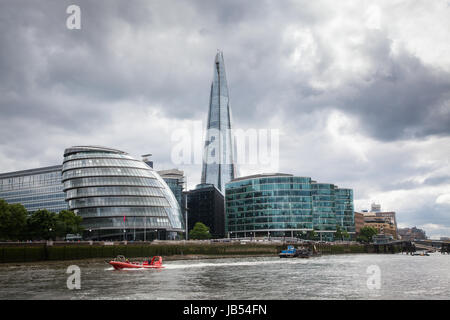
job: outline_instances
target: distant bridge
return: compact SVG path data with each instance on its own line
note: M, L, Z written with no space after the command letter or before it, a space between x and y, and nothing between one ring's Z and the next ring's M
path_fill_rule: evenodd
M373 244L375 252L380 253L385 253L392 252L390 253L401 252L412 253L418 250L425 250L429 252L433 252L450 253L450 241L426 240L417 240L413 241L405 240L396 240L383 243L377 243Z
M435 240L427 239L415 239L414 242L417 246L425 247L427 248L431 248L431 250L448 252L449 244L450 246L450 241Z

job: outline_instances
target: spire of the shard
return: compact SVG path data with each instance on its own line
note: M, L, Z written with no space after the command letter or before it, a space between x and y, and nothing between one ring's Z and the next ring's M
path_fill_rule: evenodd
M235 178L235 166L233 162L233 141L231 135L231 112L229 102L229 95L225 71L224 61L222 52L219 49L215 57L213 80L211 86L206 137L205 141L201 183L214 184L217 188L223 192L225 191L225 184Z

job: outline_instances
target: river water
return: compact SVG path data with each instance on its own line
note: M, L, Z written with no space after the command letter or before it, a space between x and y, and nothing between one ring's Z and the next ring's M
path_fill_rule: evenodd
M137 269L116 271L104 261L91 261L49 262L0 265L0 299L196 299L269 299L273 300L316 299L450 299L450 255L435 253L428 256L411 256L399 254L370 254L330 255L305 259L281 259L277 257L263 257L165 261L166 269L156 270ZM81 269L80 279L81 289L69 290L67 286L67 269L71 264L75 264Z

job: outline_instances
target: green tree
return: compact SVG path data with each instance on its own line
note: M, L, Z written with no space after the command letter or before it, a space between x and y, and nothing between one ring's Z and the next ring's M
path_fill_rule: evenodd
M58 219L56 213L43 209L44 210L39 210L32 213L29 217L27 223L27 227L30 238L40 240L44 239L47 240L52 239L56 239L56 228Z
M342 232L343 239L348 240L350 238L350 234L345 230L343 231Z
M83 230L83 227L81 227L82 217L78 216L73 212L68 210L61 210L57 216L56 226L56 236L60 237L64 237L68 234L81 234Z
M9 226L10 230L9 234L9 238L13 240L25 240L27 237L26 233L27 229L27 222L28 212L22 204L13 204L9 205L11 215Z
M20 204L9 204L4 200L0 198L0 239L7 240L21 240L26 238L26 221L28 213L24 207Z
M210 239L211 237L211 233L210 235L209 229L206 225L200 222L197 222L194 226L194 227L189 233L189 238L192 239Z
M366 226L362 228L361 227L359 235L357 239L358 241L363 242L369 243L372 242L372 237L378 233L378 231L376 228L368 226Z
M342 229L340 225L336 225L336 232L334 234L334 238L337 240L341 240L348 239L350 237L349 233L345 230Z
M9 229L11 218L11 214L9 205L5 200L1 199L0 200L0 238L1 240L5 240L9 239L9 234L10 230Z
M337 240L344 240L342 239L343 237L343 233L340 226L338 225L336 225L336 230L334 234L334 238Z
M317 238L317 233L313 230L309 231L308 231L306 235L306 239L311 240L316 240Z

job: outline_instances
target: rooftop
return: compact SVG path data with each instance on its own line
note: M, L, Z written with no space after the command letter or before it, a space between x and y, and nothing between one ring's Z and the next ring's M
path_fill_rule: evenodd
M79 152L107 152L119 154L127 154L129 153L115 149L99 146L74 146L69 148L65 149L64 154L64 156Z
M55 166L50 166L31 169L22 170L18 171L4 173L0 174L0 178L5 178L21 176L25 176L29 175L40 174L49 172L60 171L62 170L62 165L53 165Z

